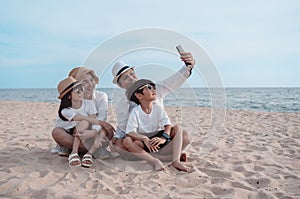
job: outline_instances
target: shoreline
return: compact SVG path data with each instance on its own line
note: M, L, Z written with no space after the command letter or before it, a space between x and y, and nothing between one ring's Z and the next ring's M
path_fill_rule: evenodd
M290 112L292 111L286 112L266 111L255 110L245 109L224 108L203 107L199 106L169 106L165 105L165 108L185 108L183 109L187 108L206 109L220 109L228 111L237 111L259 113L273 114L271 113L278 114L276 113L281 114L300 114L300 112ZM43 103L47 105L48 104L55 104L59 105L60 102L43 102L27 101L9 100L0 100L0 103L36 103ZM108 106L111 107L113 106L113 103L109 103Z
M295 198L300 197L300 113L284 113L260 112L226 109L226 113L223 131L217 135L217 142L209 153L203 156L199 155L205 139L211 124L210 117L212 109L209 108L166 107L171 121L180 124L193 134L193 142L185 151L188 155L188 165L193 166L193 172L185 174L168 167L166 172L151 172L149 167L143 161L135 162L122 160L118 158L100 162L96 161L90 169L80 168L69 168L66 158L51 153L50 149L55 146L51 133L57 113L58 103L48 102L0 101L1 146L0 163L0 197L51 198L81 197L130 198L152 197L163 198L167 197L194 198L283 198ZM115 126L114 114L109 110L108 121ZM136 172L139 168L141 172Z
M207 88L179 88L176 92L172 93L165 98L165 106L172 106L206 107L209 108L213 105L219 106L211 103L217 101L220 103L225 101L225 104L221 107L232 110L240 110L264 112L296 112L300 113L300 103L298 99L300 98L300 88L294 88L236 88L237 89L230 88L226 89L225 98L224 100L221 94L214 97L219 96L221 101L218 99L213 100L212 95ZM31 101L40 102L60 102L57 98L57 89L22 89L16 90L12 89L4 90L0 90L0 96L1 100ZM118 98L119 94L121 97L125 91L115 88L108 88L106 89L101 89L101 91L106 93L110 104L114 104Z

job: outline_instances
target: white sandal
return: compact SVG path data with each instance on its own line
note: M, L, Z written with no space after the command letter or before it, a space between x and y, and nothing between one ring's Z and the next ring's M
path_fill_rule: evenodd
M70 154L68 158L69 164L69 166L73 167L73 166L77 167L81 166L81 161L78 154L77 153L74 153ZM77 164L71 164L75 162L80 162Z
M92 166L93 160L92 155L87 153L87 154L84 155L82 161L82 166L87 167L88 167L88 168Z

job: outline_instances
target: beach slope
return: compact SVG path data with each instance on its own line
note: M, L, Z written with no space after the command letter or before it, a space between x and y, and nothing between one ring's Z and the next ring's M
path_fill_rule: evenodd
M0 150L0 198L140 198L277 198L300 198L300 113L273 113L227 110L223 131L218 134L218 139L213 149L205 156L199 156L203 142L211 124L211 109L205 108L166 108L172 122L180 124L193 134L193 142L186 150L188 157L188 164L194 168L191 173L180 172L169 166L166 171L158 172L151 172L151 168L144 161L132 162L116 158L101 162L97 160L91 168L69 168L66 157L61 157L49 151L56 145L50 135L57 113L58 103L4 101L0 101ZM115 125L114 114L110 112L107 120Z

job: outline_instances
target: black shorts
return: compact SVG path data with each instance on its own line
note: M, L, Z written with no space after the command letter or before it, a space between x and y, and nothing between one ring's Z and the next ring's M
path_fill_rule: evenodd
M72 135L74 134L74 131L76 127L74 127L72 128L64 130L69 134Z
M155 137L162 137L162 135L164 132L164 130L160 130L162 131L158 131L158 133L154 135L149 137L149 139L151 139ZM159 149L160 149L167 145L170 141L166 141L165 143L159 145ZM143 141L142 142L144 146L143 148L146 152L150 153L149 149L147 147Z
M73 135L76 128L76 125L75 127L68 129L65 130L68 134ZM92 129L92 125L90 124L88 128L88 130L91 130Z

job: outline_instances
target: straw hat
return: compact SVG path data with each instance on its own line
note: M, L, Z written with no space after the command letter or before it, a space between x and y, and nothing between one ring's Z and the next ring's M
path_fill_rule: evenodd
M81 81L84 75L86 74L90 74L94 79L97 85L99 83L99 79L97 75L95 74L94 70L90 69L87 68L82 66L83 67L77 67L72 69L69 73L69 77L72 77L76 79L77 80Z
M120 62L115 63L112 69L112 73L114 78L113 81L114 84L116 84L120 76L130 69L134 69L136 67L132 66L132 67L128 65L123 62L119 61Z
M72 77L69 77L65 79L61 81L60 81L57 87L59 94L58 99L62 99L65 94L66 94L75 87L82 84L83 83L78 81Z

